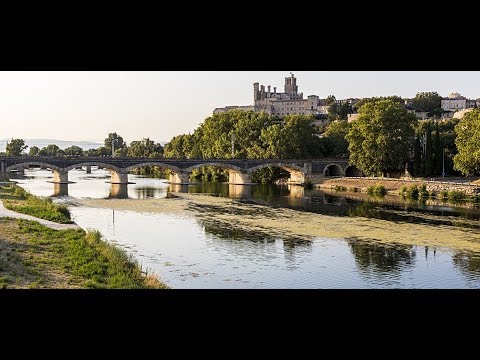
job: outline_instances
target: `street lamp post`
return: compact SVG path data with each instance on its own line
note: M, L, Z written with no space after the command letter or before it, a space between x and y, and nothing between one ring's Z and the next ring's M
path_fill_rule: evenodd
M231 156L233 160L234 157L234 144L235 136L232 132L231 141Z
M112 138L112 158L114 157L115 147L114 149L115 140L116 139Z

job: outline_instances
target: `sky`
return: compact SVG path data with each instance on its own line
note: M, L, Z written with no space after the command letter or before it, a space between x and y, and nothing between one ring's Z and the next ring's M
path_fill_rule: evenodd
M396 71L297 71L288 68L286 71L208 71L109 72L97 71L68 72L62 71L0 72L0 120L3 125L0 129L0 139L20 138L27 139L51 139L102 142L109 132L117 132L128 142L148 137L157 142L167 142L175 135L192 132L207 117L211 115L214 108L229 105L251 105L253 101L253 83L258 82L263 85L277 86L277 92L283 92L284 79L292 71L297 78L298 89L305 95L317 95L324 98L332 94L338 99L353 97L363 97L397 95L412 98L419 91L436 91L443 96L456 91L469 98L480 98L480 72Z

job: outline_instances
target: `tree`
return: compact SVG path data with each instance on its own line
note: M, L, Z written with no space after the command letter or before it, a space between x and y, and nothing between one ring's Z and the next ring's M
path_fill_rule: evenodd
M417 133L414 142L414 158L413 171L415 176L418 176L422 174L422 162L421 141L421 135L418 131Z
M377 175L382 174L388 171L394 171L402 169L409 158L412 150L415 133L414 127L417 122L415 115L407 112L404 105L391 99L386 100L379 100L366 102L359 110L359 115L358 119L351 123L351 128L346 137L349 144L350 158L350 162L369 175Z
M126 147L126 144L121 136L115 132L113 133L109 133L107 137L104 141L104 147L108 150L111 155L112 152L112 141L114 144L114 148L117 149Z
M189 158L201 158L201 155L199 153L199 143L195 139L195 135L187 134L184 134L173 137L170 142L165 145L164 150L164 156L167 158L176 158L180 159Z
M436 92L418 92L412 102L412 107L415 111L422 112L431 112L438 113L438 109L442 110L441 109L441 103L442 97Z
M478 146L480 143L480 109L475 109L470 112L466 113L459 123L455 127L456 136L455 143L459 153L455 155L453 160L455 169L460 171L465 175L473 175L480 174L480 147Z
M12 137L11 141L7 142L6 147L6 155L9 156L20 156L24 150L28 147L23 139L13 139Z
M337 119L338 117L339 105L335 102L330 105L329 106L327 112L327 118L329 121L333 121Z
M326 99L325 103L326 103L327 106L329 106L335 103L336 103L336 99L334 95L329 95Z
M132 141L128 148L127 157L148 158L161 158L163 154L163 148L160 143L156 143L148 138L144 138L140 141Z
M65 151L65 155L72 156L81 156L83 153L83 149L80 147L74 145L66 148L65 147L64 153Z
M259 147L263 149L263 158L311 158L321 155L320 151L321 147L317 128L314 124L314 118L309 116L301 115L289 115L284 118L284 124L274 124L261 131Z
M378 97L364 98L358 101L353 107L353 111L358 112L358 111L365 103L370 102L374 102L384 100L391 100L400 104L404 105L405 103L404 98L403 100L400 96L394 95L390 96L382 97Z
M434 173L437 174L441 174L442 170L442 144L440 136L440 129L438 123L439 122L435 122L435 130L434 151Z
M65 154L65 152L56 145L54 144L49 144L49 145L43 148L38 152L38 156L47 157L53 157L64 156Z
M29 150L29 156L37 156L39 151L39 148L36 146L31 146Z
M346 136L350 130L351 124L346 121L339 120L341 121L335 121L331 123L327 126L326 130L323 135L326 147L324 155L326 156L339 157L343 157L348 158L348 143L346 139Z
M426 140L425 161L425 175L427 176L431 176L434 170L434 167L432 155L433 152L432 135L431 125L429 121L426 126Z

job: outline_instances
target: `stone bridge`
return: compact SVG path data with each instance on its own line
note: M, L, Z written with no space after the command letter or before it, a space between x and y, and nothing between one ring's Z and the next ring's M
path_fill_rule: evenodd
M192 170L205 166L214 166L228 170L229 174L229 184L252 184L251 176L254 172L266 167L275 167L283 169L290 173L289 183L301 183L310 178L315 184L325 177L340 176L359 176L360 172L353 166L349 165L348 160L344 159L257 159L169 159L163 158L157 159L145 158L107 157L43 157L21 156L15 157L5 156L0 158L0 167L1 175L7 177L9 171L22 171L27 168L34 167L41 167L51 169L54 174L54 183L64 184L68 183L68 172L73 169L86 167L87 172L91 172L91 166L96 166L107 169L111 172L111 184L128 184L128 172L134 169L147 166L157 166L163 169L170 170L169 182L173 184L188 184Z

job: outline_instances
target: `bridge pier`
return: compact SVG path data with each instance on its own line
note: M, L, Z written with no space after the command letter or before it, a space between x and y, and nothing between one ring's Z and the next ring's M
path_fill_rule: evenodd
M67 196L68 194L68 184L66 183L54 183L54 192L53 196Z
M238 198L247 199L251 198L252 188L251 186L240 185L236 184L229 184L229 197L232 198Z
M169 178L169 183L172 184L189 184L190 173L177 173L171 172Z
M303 186L295 185L288 185L288 188L290 192L290 197L295 198L303 198L305 194L304 191L305 191Z
M189 188L187 184L170 184L169 187L168 192L186 193L188 193L188 188Z
M299 171L290 171L290 177L288 180L289 183L294 183L303 184L305 180L305 174Z
M92 166L88 165L86 167L86 174L91 174L91 167Z
M60 170L55 170L53 171L54 177L54 183L63 184L67 184L69 183L68 178L68 171Z
M121 199L128 198L128 184L124 183L112 183L110 190L109 198L117 198Z
M111 172L111 183L114 184L128 184L128 172L126 171L116 171L110 170Z
M229 170L229 184L247 185L251 185L252 183L251 175L247 173L239 172L233 170Z

